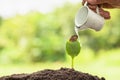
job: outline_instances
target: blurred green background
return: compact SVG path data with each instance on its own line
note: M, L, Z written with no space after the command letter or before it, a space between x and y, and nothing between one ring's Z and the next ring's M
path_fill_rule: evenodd
M63 7L58 7L53 11L46 14L41 13L37 11L32 11L26 14L22 15L18 14L12 17L4 19L5 18L0 17L0 76L11 75L11 74L20 73L31 73L39 70L46 69L58 69L62 67L66 67L70 68L71 66L71 57L66 54L65 47L66 42L73 33L74 35L74 17L78 9L80 8L81 4L79 3L77 4L67 3L62 6ZM120 10L118 9L112 9L114 10L109 10L111 14L111 18L110 20L106 20L105 24L102 30L98 32L88 29L90 30L79 31L80 39L82 45L82 49L81 52L78 57L75 58L75 68L76 70L92 74L94 75L103 76L108 80L120 79L120 26Z

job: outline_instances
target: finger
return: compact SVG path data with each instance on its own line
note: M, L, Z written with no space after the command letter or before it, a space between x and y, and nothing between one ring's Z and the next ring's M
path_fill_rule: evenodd
M92 5L88 4L88 7L93 10L96 10L97 6L98 5Z
M84 0L91 4L100 4L107 3L109 1L107 0Z
M112 8L116 8L110 4L105 3L101 5L103 8L109 8L107 9Z
M109 12L102 9L100 10L99 11L100 15L106 19L110 19L110 13ZM96 11L95 10L95 12L96 12Z
M100 15L104 17L106 19L110 19L110 13L109 12L102 9L100 11Z

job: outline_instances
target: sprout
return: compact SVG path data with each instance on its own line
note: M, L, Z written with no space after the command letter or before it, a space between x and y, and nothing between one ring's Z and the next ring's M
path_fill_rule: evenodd
M77 39L78 39L78 36L76 35L74 35L70 37L72 38L68 39L70 40L66 42L66 49L67 53L71 56L72 60L71 64L72 63L71 67L73 68L74 66L74 59L80 52L81 48L80 43Z

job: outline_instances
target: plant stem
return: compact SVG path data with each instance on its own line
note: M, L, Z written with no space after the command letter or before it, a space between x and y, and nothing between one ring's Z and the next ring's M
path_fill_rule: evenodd
M70 57L72 58L72 63L71 61L72 65L71 63L72 70L74 67L74 57Z

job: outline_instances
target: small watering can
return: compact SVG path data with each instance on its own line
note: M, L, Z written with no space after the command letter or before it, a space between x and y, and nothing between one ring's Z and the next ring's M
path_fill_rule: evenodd
M90 9L87 5L87 2L85 2L84 6L81 8L80 8L75 17L75 26L78 30L82 30L90 28L90 29L94 29L96 31L100 31L101 30L103 26L105 21L103 17L101 16L100 15L99 11L99 7L96 8L96 12L98 13L96 13Z

